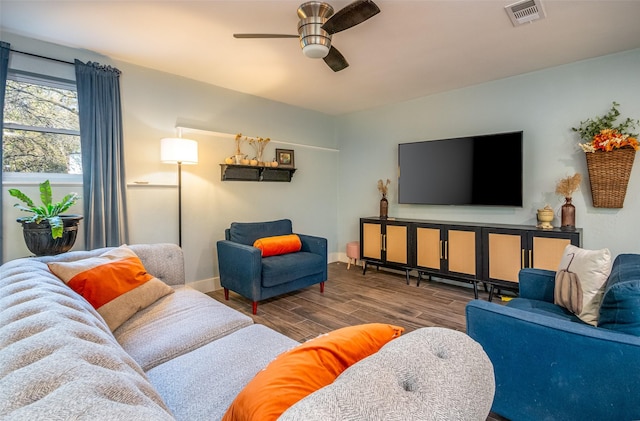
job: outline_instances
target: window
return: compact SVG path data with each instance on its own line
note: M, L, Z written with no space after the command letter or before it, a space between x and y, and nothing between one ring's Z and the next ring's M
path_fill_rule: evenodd
M8 76L5 97L3 141L3 172L8 173L25 173L68 174L82 174L77 93L75 83L24 72L10 71Z

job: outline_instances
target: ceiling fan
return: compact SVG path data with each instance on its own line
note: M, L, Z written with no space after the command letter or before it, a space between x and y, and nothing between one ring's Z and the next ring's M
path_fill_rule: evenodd
M232 35L236 38L299 38L302 49L304 55L311 58L323 58L326 64L335 72L342 70L350 65L344 57L335 47L331 45L332 35L350 28L361 23L378 14L380 10L374 2L369 0L356 0L335 13L333 7L327 3L319 1L311 1L303 3L296 11L300 19L298 26L298 35L284 34L241 33Z

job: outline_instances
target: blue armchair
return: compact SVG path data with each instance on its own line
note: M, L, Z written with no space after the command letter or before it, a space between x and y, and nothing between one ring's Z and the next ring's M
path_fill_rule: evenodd
M217 247L220 281L224 289L225 299L229 300L229 289L251 300L253 314L257 314L257 306L259 301L320 283L320 292L324 292L324 283L327 279L327 239L298 233L302 245L300 251L286 254L262 257L260 249L252 246L257 239L268 237L292 234L292 223L288 218L275 221L251 223L233 223L225 232L225 240L217 241Z
M493 363L497 389L491 411L513 420L640 420L640 255L623 254L616 257L604 290L598 327L588 325L564 309L553 304L555 272L537 269L524 269L519 273L520 296L505 305L477 300L472 301L466 306L467 333L481 344Z

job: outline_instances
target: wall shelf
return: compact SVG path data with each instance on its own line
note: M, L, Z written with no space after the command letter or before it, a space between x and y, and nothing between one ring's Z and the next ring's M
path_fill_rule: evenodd
M295 168L269 167L244 165L236 165L220 164L221 168L221 181L261 181L286 182L290 182L293 174L296 170Z

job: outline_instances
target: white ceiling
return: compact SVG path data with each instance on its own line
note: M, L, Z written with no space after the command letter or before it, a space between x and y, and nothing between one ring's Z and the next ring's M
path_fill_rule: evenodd
M93 51L113 58L281 102L334 115L353 112L585 59L640 47L640 0L542 0L547 18L515 28L503 8L516 0L374 0L382 12L366 22L333 36L333 44L349 61L350 67L338 73L331 71L322 60L303 57L297 39L234 39L233 32L297 34L297 8L302 1L244 1L194 1L144 0L140 1L0 0L0 26L6 31L71 47ZM332 1L336 11L347 5L349 1Z

